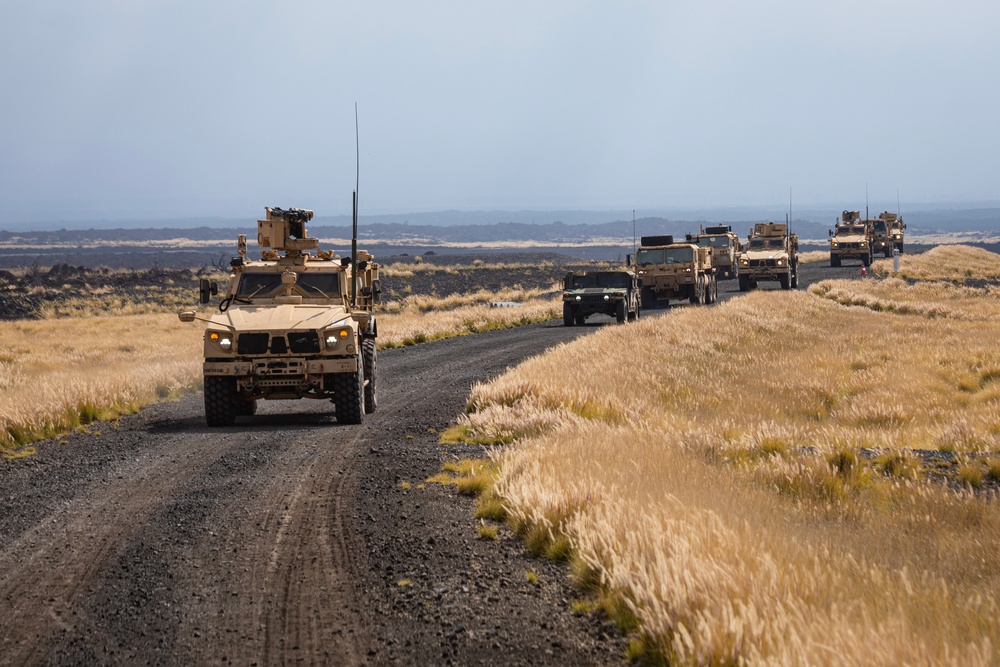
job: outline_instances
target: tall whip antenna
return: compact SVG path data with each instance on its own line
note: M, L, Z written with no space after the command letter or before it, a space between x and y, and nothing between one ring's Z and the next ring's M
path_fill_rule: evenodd
M897 217L901 217L900 204L899 190L897 186Z
M866 217L865 215L866 220L870 218L869 213L868 189L868 184L866 180Z
M792 214L792 188L790 185L789 192L789 215L788 226L787 230L790 235L791 232L791 226L793 217Z
M359 174L360 165L359 148L359 139L358 112L357 103L355 103L356 127L356 188L352 195L352 243L351 266L352 270L351 277L351 303L352 307L356 307L357 303L357 264L358 210Z
M632 212L633 232L633 251L632 258L635 262L636 246L636 234L635 215L635 211L633 208Z

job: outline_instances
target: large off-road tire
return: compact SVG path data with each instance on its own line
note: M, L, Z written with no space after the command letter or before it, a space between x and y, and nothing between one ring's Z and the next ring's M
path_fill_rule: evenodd
M904 247L903 243L900 243L896 244L896 249L898 249L899 253L902 254L904 253Z
M751 281L749 276L744 275L740 275L738 279L739 291L744 292L751 290Z
M626 322L627 316L627 306L625 300L620 300L616 305L616 320L618 323L622 323Z
M782 290L786 290L790 289L791 285L790 272L789 273L779 274L778 279L779 284Z
M378 394L376 381L377 375L377 352L375 339L369 338L362 343L365 385L364 395L365 401L364 410L366 414L371 414L376 411Z
M691 290L689 298L689 303L696 305L704 304L704 274L698 276L696 282L691 285Z
M830 267L841 267L841 259L839 255L835 255L831 254L830 259Z
M797 261L791 265L792 272L791 281L791 289L797 289L799 285L798 267Z
M586 321L586 316L581 314L576 314L574 320L575 318L575 323L580 326L584 325Z
M861 257L861 262L863 266L868 267L871 265L873 257L872 251L870 249L866 256Z
M204 397L206 421L208 426L213 427L231 426L235 421L237 414L237 402L236 381L234 377L214 376L205 376L204 381Z
M656 300L653 288L648 287L641 288L640 298L642 307L649 309L653 308Z
M337 421L342 424L361 424L363 421L365 400L363 363L360 362L356 373L342 373L333 376L334 384L334 401Z
M236 411L237 416L253 416L257 412L258 403L256 399L252 399L248 400L238 400Z
M574 322L573 310L572 305L568 303L563 303L563 318L564 326L573 326Z
M893 255L893 247L890 243L885 248L883 253L885 258L891 258Z
M710 278L710 291L711 299L708 303L715 304L718 300L718 276L713 274Z

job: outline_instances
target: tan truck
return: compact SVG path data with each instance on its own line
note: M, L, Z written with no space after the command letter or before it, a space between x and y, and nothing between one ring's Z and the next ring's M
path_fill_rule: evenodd
M872 220L861 220L859 211L849 211L845 210L835 224L835 229L830 231L830 266L835 267L841 266L844 259L858 259L864 267L870 266L873 259L874 247L874 232Z
M712 261L718 279L732 279L738 277L738 259L741 249L739 238L729 225L717 225L701 228L699 234L687 234L686 239L701 246L710 248L712 252Z
M739 257L739 291L747 291L758 286L759 281L777 281L782 289L798 288L798 236L789 232L787 223L764 222L755 224L748 237L748 244Z
M902 218L898 214L885 211L880 214L876 223L876 231L880 223L885 226L887 241L884 251L885 257L892 257L894 249L902 253L904 252L904 232L906 225Z
M232 271L217 313L204 317L193 311L178 313L182 322L198 320L206 323L204 338L204 396L206 420L209 426L230 426L238 416L254 415L259 399L281 400L307 398L332 400L338 423L357 424L377 409L376 368L376 346L377 328L374 307L380 300L379 268L370 254L359 250L342 259L318 248L318 239L309 238L305 225L313 216L312 210L267 208L265 220L258 220L258 245L262 248L260 260L247 259L246 236L238 236L238 256L231 261ZM200 303L207 304L220 290L216 283L200 280Z
M641 247L636 251L635 268L641 283L641 300L643 309L660 305L669 305L669 301L686 300L693 304L711 304L717 300L717 284L716 271L712 263L712 250L692 242L675 243L672 235L641 236Z

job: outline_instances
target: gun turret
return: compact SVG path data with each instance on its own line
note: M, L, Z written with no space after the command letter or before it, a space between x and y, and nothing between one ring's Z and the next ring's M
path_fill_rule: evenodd
M286 251L290 255L298 255L301 251L318 248L319 239L308 238L306 222L313 218L313 210L293 209L285 210L278 208L266 207L266 220L258 220L258 246Z

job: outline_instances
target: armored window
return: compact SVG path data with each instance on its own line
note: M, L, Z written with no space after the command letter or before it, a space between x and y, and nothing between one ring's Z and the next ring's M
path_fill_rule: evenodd
M573 287L578 289L581 288L592 288L597 286L597 281L596 276L590 275L573 276Z
M665 263L664 256L664 249L660 248L640 248L637 252L636 259L636 263L640 266L655 264L661 264Z
M312 273L304 272L298 274L297 280L297 284L302 290L305 296L312 297L340 297L340 276L339 272Z
M598 277L599 286L607 288L628 288L630 283L630 278L628 274L614 273L600 274Z
M238 289L237 296L245 298L253 296L265 296L281 287L281 278L280 274L274 273L261 273L245 272L241 278Z

